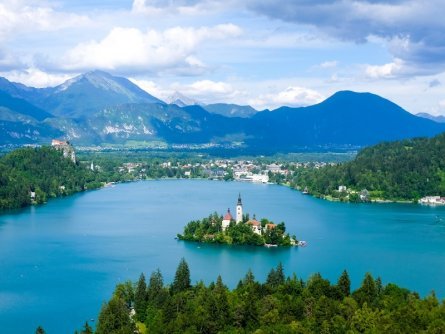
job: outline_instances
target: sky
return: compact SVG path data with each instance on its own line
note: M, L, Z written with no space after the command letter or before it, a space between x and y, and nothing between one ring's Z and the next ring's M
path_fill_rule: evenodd
M176 91L203 103L226 102L252 106L258 109L275 108L282 105L303 106L318 103L341 89L375 93L391 100L412 113L426 112L435 115L445 115L445 0L146 0L53 0L0 0L0 75L12 81L36 87L55 86L79 74L97 69L128 78L156 97L166 99Z

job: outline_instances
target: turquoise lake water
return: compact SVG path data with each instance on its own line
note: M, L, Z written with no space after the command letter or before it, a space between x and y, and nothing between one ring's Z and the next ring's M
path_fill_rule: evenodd
M0 216L0 327L5 334L33 333L38 325L42 325L48 334L71 333L80 328L87 319L96 319L102 303L110 297L116 283L130 279L136 281L142 271L148 276L159 267L166 282L170 282L179 261L183 256L189 264L193 281L214 281L219 273L226 284L233 288L250 267L258 280L263 280L271 268L282 262L288 276L293 272L305 279L317 271L334 283L345 268L350 273L353 287L359 286L365 273L370 272L375 276L381 276L384 283L392 282L417 291L424 296L434 289L440 298L445 298L445 208L405 204L350 204L329 202L312 198L282 186L196 180L165 180L122 184L112 187L51 201L47 204ZM201 218L215 211L222 213L230 207L234 213L239 191L243 197L244 211L279 222L285 221L288 231L309 244L306 248L275 249L203 245L178 241L174 237L188 221Z

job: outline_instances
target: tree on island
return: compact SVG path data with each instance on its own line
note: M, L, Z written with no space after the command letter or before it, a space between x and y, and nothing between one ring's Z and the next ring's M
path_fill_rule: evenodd
M242 222L237 223L232 219L228 227L223 231L222 224L223 217L218 215L217 212L201 220L193 221L189 222L184 228L183 234L176 235L180 240L220 244L249 245L261 246L267 244L282 246L290 246L296 244L296 237L292 237L285 233L286 229L284 222L276 225L270 221L263 218L260 223L255 220L248 219L248 215L244 215ZM257 233L259 229L253 230L260 225L260 233Z

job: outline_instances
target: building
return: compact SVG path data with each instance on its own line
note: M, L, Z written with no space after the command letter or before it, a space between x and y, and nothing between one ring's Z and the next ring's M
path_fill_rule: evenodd
M230 212L230 207L227 211L227 212L222 221L222 230L224 231L229 227L230 223L233 219L233 218Z
M363 191L362 189L359 196L361 201L369 201L369 191L367 189L363 189Z
M270 223L269 223L265 225L265 229L267 230L271 230L275 228L276 228L276 224Z
M253 232L259 235L263 234L262 233L261 223L258 220L257 222L256 218L254 214L253 219L249 220L247 223L251 228Z
M421 198L419 201L420 204L431 205L445 205L445 197L435 196L428 196Z
M341 185L338 187L338 191L341 192L346 192L347 191L347 187L343 185Z
M243 214L242 203L240 193L238 199L238 200L236 208L236 222L237 224L241 222L242 222L243 218Z
M53 138L51 145L54 148L63 152L63 156L66 158L70 158L73 163L77 162L76 161L76 158L74 149L72 145L67 141L62 141L54 139Z

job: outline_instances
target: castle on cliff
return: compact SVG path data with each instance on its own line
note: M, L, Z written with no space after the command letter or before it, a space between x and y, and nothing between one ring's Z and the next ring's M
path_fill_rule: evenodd
M75 153L74 148L70 143L69 141L64 141L53 139L51 145L54 148L63 152L63 156L66 158L70 158L73 163L76 163L76 157Z

